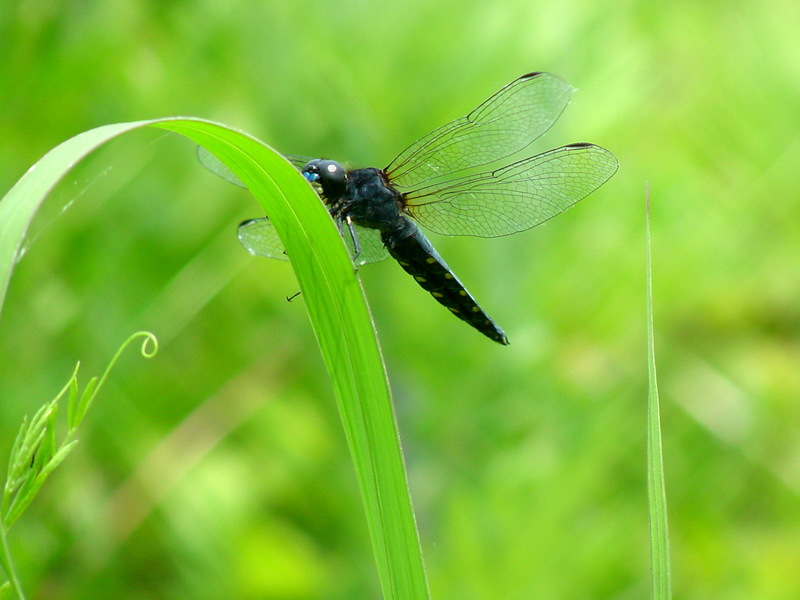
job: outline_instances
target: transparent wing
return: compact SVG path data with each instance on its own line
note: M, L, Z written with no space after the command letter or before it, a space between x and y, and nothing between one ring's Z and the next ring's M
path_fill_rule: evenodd
M569 208L605 183L617 170L618 162L610 152L593 144L579 143L565 146L525 159L493 171L452 180L444 184L424 187L407 193L407 211L420 223L435 232L446 235L468 235L482 237L494 237L508 235L535 227Z
M239 225L238 236L240 242L249 253L258 256L283 260L289 260L282 243L275 229L267 217L245 221ZM355 226L354 230L359 242L360 252L354 259L354 264L359 266L380 261L388 257L388 252L383 245L379 231L371 229ZM349 232L345 232L344 239L352 257L355 253Z
M240 224L238 228L238 238L243 247L252 255L283 260L288 260L288 256L285 252L283 245L277 233L268 218L264 217L245 221Z
M244 184L226 165L213 154L202 146L197 146L197 152L198 160L206 169L220 177L238 186L247 189ZM294 155L283 155L300 171L311 159L302 156Z
M382 241L380 232L377 230L354 225L355 236L357 237L359 246L359 252L357 256L353 245L353 240L346 228L343 234L343 238L355 265L358 266L379 262L387 258L389 254Z
M500 160L524 149L549 129L561 114L569 101L573 88L558 76L548 73L530 73L508 84L470 113L443 126L416 141L397 156L385 170L394 184L402 188L414 187L437 178L451 175Z

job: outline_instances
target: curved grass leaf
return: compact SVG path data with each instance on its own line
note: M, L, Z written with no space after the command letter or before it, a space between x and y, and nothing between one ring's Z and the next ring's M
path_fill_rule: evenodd
M343 242L324 206L305 180L282 156L252 137L214 122L187 118L164 119L108 125L81 133L53 149L28 171L0 203L0 307L27 228L44 197L75 164L100 145L131 130L150 125L174 131L196 141L225 163L247 186L270 217L292 262L318 343L332 381L363 498L384 597L405 600L429 598L388 385L374 329L360 284Z

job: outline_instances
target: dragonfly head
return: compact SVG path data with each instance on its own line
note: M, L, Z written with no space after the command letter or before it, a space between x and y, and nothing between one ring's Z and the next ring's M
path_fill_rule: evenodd
M307 163L302 169L302 173L305 178L321 190L322 195L329 203L333 203L339 200L344 194L346 190L347 182L346 172L343 166L336 161L319 159L314 159Z

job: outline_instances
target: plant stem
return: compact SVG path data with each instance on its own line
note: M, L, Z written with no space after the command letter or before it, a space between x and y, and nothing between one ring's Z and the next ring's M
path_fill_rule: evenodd
M25 600L25 596L15 569L9 548L7 539L6 530L0 519L0 561L9 579L9 581L19 600Z

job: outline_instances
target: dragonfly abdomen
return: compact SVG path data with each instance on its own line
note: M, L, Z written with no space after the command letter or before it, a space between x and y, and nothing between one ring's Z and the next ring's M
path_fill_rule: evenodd
M432 245L417 227L411 223L406 222L413 227L411 235L398 236L391 231L383 231L382 238L388 251L422 288L429 292L437 301L450 310L453 314L496 342L505 345L509 343L505 334L483 310L439 255ZM406 227L405 234L410 230Z

